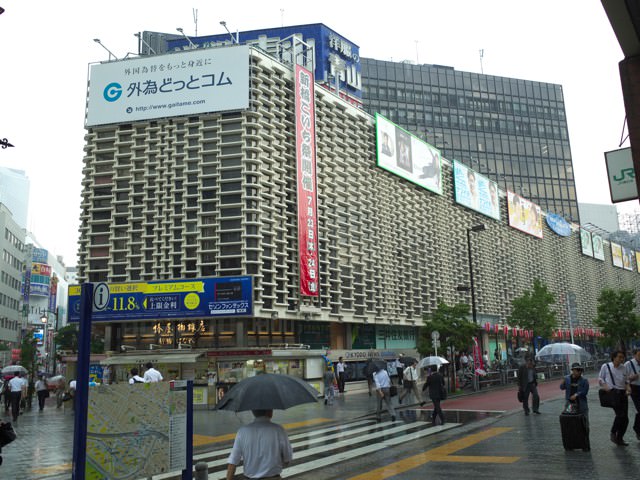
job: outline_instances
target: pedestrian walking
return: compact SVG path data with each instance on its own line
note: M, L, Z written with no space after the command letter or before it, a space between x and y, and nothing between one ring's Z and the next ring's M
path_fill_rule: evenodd
M140 377L139 374L138 368L134 367L130 370L131 377L129 378L128 383L132 385L136 383L145 383L145 382L144 378Z
M13 378L9 381L9 385L11 402L11 409L13 421L16 422L20 413L20 404L23 392L26 390L24 380L21 378L22 374L21 372L17 372Z
M338 386L339 393L343 394L345 390L345 374L346 364L343 359L343 357L339 357L338 362L336 365L336 369Z
M600 370L598 381L601 388L607 391L613 390L615 397L614 407L615 417L610 433L610 440L618 446L628 446L628 443L624 441L624 435L627 429L629 421L628 416L628 396L631 391L626 367L623 364L625 360L625 354L621 351L617 350L612 352L611 357L612 361L603 364Z
M390 387L391 389L391 380L386 369L378 369L373 375L376 391L379 397L376 413L376 417L377 421L381 421L382 402L384 401L388 412L391 416L392 421L396 421L396 416L395 411L391 402Z
M163 378L160 372L154 368L152 362L147 362L145 366L147 370L145 371L144 376L144 383L152 383L159 382L163 380Z
M393 362L393 366L396 370L397 376L397 381L399 386L403 385L403 372L405 367L401 360L404 355L404 354L400 353L398 359L397 357L394 363Z
M525 415L529 415L530 411L529 406L529 395L532 395L532 409L535 414L540 414L539 407L540 399L537 388L537 375L534 361L531 356L527 356L524 364L519 367L518 372L518 383L519 389L522 393L523 399L522 403Z
M637 439L640 440L640 349L637 348L633 350L633 357L625 365L630 384L631 396L636 412L633 428Z
M324 405L332 405L335 397L335 393L334 386L337 385L337 380L334 372L332 367L328 366L325 372L323 377L324 387Z
M39 411L43 411L45 405L45 401L49 396L48 384L45 376L41 376L38 380L35 385L36 394L38 399Z
M445 417L441 407L441 401L446 399L447 393L444 378L440 372L440 368L434 366L435 370L428 377L423 387L423 391L427 390L429 397L433 404L432 422L436 425L439 421L441 425L445 425Z
M11 398L9 386L9 379L5 378L0 380L0 397L4 402L5 412L8 412L10 408L10 404Z
M417 386L417 382L419 378L419 375L417 369L418 361L414 359L414 362L403 371L403 393L399 397L399 402L401 405L403 400L409 393L413 392L417 401L420 402L421 407L425 402L423 401Z
M252 423L240 427L236 436L228 461L226 480L230 480L234 478L237 465L243 462L245 478L266 479L279 478L283 468L291 462L293 455L291 444L283 427L271 422L273 410L252 410L255 419Z

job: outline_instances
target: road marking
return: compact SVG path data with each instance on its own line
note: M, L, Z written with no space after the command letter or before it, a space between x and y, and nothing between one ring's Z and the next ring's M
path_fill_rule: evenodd
M443 462L476 463L500 463L505 464L517 462L521 457L477 456L451 455L461 450L469 447L487 439L500 435L512 430L512 428L491 428L486 430L446 444L442 446L428 451L362 474L351 478L348 480L382 480L399 474L418 467L432 461Z
M193 434L193 446L197 447L210 444L233 440L235 439L236 433L227 434L216 436L209 436L197 434ZM303 427L311 426L332 421L332 419L324 418L316 418L314 419L286 424L281 425L286 430L290 430Z
M70 471L72 467L72 463L64 463L66 464L61 464L49 467L40 468L31 470L32 473L41 474L45 475L59 473L63 473L67 471Z

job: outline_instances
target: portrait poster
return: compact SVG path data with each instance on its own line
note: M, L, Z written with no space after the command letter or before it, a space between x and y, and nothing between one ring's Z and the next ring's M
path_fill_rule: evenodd
M611 248L612 260L613 265L620 268L623 268L623 256L622 249L621 245L611 242L610 244Z
M508 205L509 225L512 227L541 239L543 237L542 220L542 212L540 206L530 201L511 191L507 191Z
M478 173L459 162L454 160L453 165L455 196L456 202L466 207L500 221L499 194L497 184L486 177Z
M632 271L636 269L635 260L635 251L627 247L623 246L622 245L623 267L626 270Z
M580 231L581 249L583 254L589 256L593 257L594 255L593 247L592 242L592 236L591 232L581 228Z
M604 249L604 244L602 236L596 234L592 234L593 257L604 262L605 258Z

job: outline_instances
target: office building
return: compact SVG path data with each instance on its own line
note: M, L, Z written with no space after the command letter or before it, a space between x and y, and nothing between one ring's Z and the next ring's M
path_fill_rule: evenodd
M22 228L27 228L27 220L29 200L30 182L24 171L5 167L0 167L0 202L10 211L14 221Z
M570 221L580 223L562 85L458 71L451 67L436 65L416 65L411 62L395 62L361 58L361 65L364 108L371 114L377 112L438 148L446 159L459 161L497 182L500 188L518 193L541 206L545 210L559 215Z
M20 309L22 297L21 293L23 278L25 239L24 231L13 218L12 213L5 205L0 203L0 248L2 252L0 271L0 342L13 346L18 342L21 333L21 329L25 326Z

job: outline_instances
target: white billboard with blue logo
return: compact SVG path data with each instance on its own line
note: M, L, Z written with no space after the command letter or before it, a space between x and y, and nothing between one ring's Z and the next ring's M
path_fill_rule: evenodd
M90 71L90 84L87 106L86 126L131 122L166 117L193 115L210 112L243 110L249 107L249 47L244 45L225 48L203 49L92 65Z

